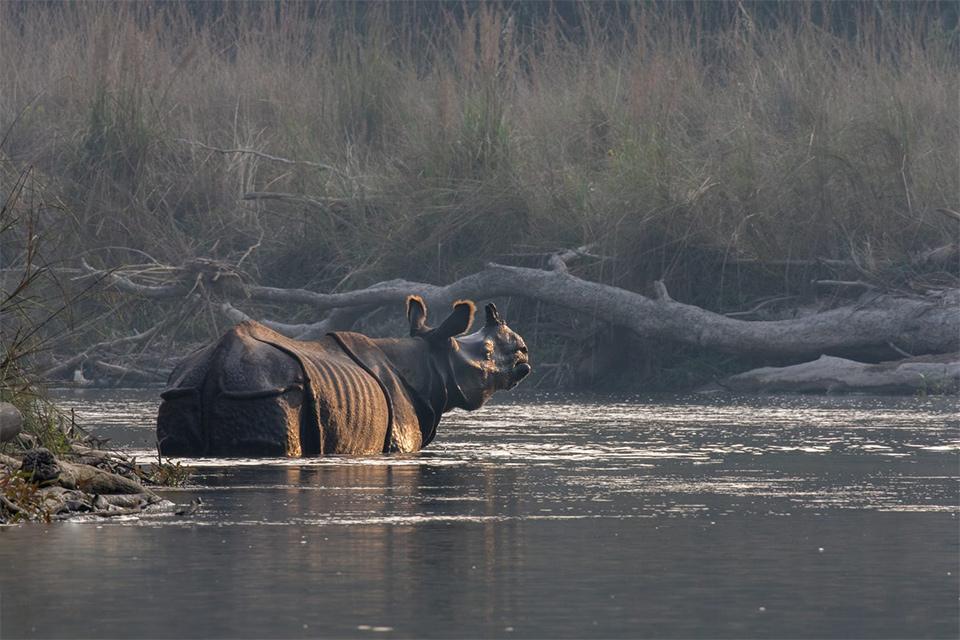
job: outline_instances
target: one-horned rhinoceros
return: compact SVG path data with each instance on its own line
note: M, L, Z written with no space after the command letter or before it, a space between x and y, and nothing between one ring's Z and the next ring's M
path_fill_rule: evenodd
M465 300L454 303L452 313L435 329L426 324L427 309L422 299L410 295L407 304L410 338L373 339L354 332L334 332L317 341L294 341L250 320L239 324L214 343L191 354L172 373L159 410L157 434L161 454L175 456L305 456L323 454L372 454L416 451L433 440L441 415L454 408L477 410L495 391L513 388L531 372L525 341L505 324L493 303L486 306L486 322L478 332L462 336L473 322L474 304Z

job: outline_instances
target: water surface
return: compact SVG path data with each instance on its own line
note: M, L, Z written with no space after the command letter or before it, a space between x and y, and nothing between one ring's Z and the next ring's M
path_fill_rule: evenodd
M197 469L187 488L164 494L180 504L200 495L205 503L194 516L153 515L138 519L0 528L0 637L242 636L527 637L953 637L958 635L958 457L960 437L955 398L940 398L663 396L626 398L537 395L445 417L437 441L419 455L301 460L184 460ZM96 434L141 457L153 454L156 391L64 392L61 398Z

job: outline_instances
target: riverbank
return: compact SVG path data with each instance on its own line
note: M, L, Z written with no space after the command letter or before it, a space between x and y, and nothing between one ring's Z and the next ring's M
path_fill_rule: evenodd
M0 524L34 521L51 522L79 517L98 518L138 515L149 509L155 511L172 510L173 504L159 496L142 484L142 471L123 455L76 446L68 455L55 456L47 449L41 447L33 448L12 455L0 454Z
M125 268L147 286L198 273L192 294L200 303L246 284L342 293L396 277L439 284L452 282L493 260L537 268L554 251L589 246L592 257L573 267L582 278L642 293L661 280L675 299L723 314L765 313L869 291L917 291L957 285L957 262L926 259L956 241L957 154L957 33L947 4L783 3L775 12L745 2L688 11L685 4L654 5L577 5L577 17L514 15L508 5L481 4L426 24L372 10L345 17L332 5L211 4L210 15L181 4L5 4L1 8L0 128L5 132L0 160L3 183L24 188L5 242L16 247L37 232L45 238L44 263L60 270L44 284L42 296L70 308L50 321L43 333L70 358L99 343L129 338L125 348L209 341L228 324L192 298L170 307L142 297L120 298L83 268ZM589 314L515 300L506 311L550 373L543 386L610 388L627 379L636 388L686 388L749 368L748 358L632 338ZM290 323L319 321L309 306L269 305L244 311ZM88 366L127 368L127 377L152 375L119 358ZM21 267L12 251L2 269ZM168 324L145 336L160 318ZM625 372L623 360L643 363Z
M0 579L3 634L15 637L129 637L131 628L148 637L532 637L837 638L950 637L957 621L956 538L958 510L956 401L952 398L635 396L544 394L526 397L500 396L477 413L455 412L443 419L436 440L417 456L354 458L199 460L188 486L166 494L180 504L202 497L203 507L189 516L0 528ZM54 391L53 399L76 412L95 434L130 452L149 456L157 399L150 391Z
M104 441L89 434L71 420L69 433L59 421L41 433L33 420L25 421L19 409L6 402L0 402L0 511L0 524L36 521L50 522L80 517L101 518L141 514L146 511L169 511L174 505L156 494L149 486L183 484L189 472L179 464L173 465L158 459L154 464L142 464L121 452L105 450L96 445ZM44 397L44 404L53 405Z

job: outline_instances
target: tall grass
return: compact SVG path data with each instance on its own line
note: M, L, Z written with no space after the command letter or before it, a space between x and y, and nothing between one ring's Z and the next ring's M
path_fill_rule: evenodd
M7 164L37 167L77 218L57 245L64 258L84 253L101 265L148 260L176 264L197 255L236 260L261 283L331 290L397 276L447 282L500 255L594 243L615 261L590 276L635 288L662 276L701 303L716 304L718 293L705 287L727 260L827 257L898 261L953 239L955 231L937 209L958 207L958 32L934 11L883 20L883 5L863 4L852 26L833 28L809 4L785 5L783 20L754 21L747 7L707 26L698 13L658 4L627 5L614 20L591 4L578 5L577 29L567 28L554 12L522 25L509 7L488 3L427 22L398 19L382 4L351 12L342 5L230 3L202 16L185 5L162 3L7 3L0 6L0 131L8 132L1 151ZM269 191L306 195L310 201L244 200L244 194ZM214 151L209 148L250 150L303 162L283 163L252 153Z
M15 175L7 171L6 165L0 165L0 173L8 190L0 202L0 329L0 401L14 404L24 416L24 431L33 436L37 443L59 453L69 449L72 422L49 401L44 388L30 364L46 347L46 341L69 313L77 300L76 296L68 293L50 264L43 237L43 218L57 217L57 203L46 200L43 188L26 170ZM8 478L0 478L1 493L13 498L10 492L26 488Z

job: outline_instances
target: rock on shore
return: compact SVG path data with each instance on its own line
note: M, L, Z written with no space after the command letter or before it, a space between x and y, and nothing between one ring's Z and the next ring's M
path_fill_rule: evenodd
M12 404L5 402L0 402L0 443L5 443L10 441L18 435L22 431L23 425L23 417L20 411Z
M158 496L139 482L132 466L109 453L77 446L71 455L58 458L47 449L40 447L28 450L18 457L0 454L0 523L34 520L47 521L63 520L78 516L90 516L105 517L138 514L149 508L161 510L172 508L172 503ZM112 472L119 465L127 470L126 474Z

